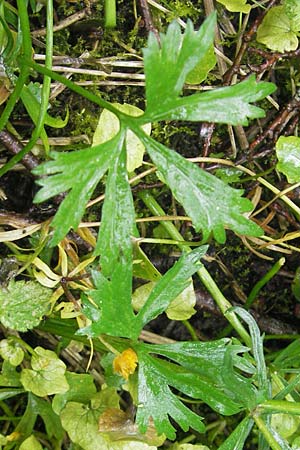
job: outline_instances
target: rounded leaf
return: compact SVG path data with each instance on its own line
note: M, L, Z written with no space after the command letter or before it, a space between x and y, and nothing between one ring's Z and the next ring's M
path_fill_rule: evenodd
M36 395L41 397L66 392L69 388L65 375L66 367L64 363L58 357L53 351L43 349L42 347L36 347L32 356L31 363L32 369L23 369L21 376L21 381L25 389L32 392Z
M24 356L24 352L18 343L17 343L12 339L3 339L0 343L0 354L3 359L8 361L12 366L18 366L23 360Z
M298 39L293 29L293 23L287 15L284 6L276 6L271 8L264 18L257 31L257 41L265 45L272 50L281 52L297 50L298 45Z
M281 136L278 140L276 144L276 153L278 160L276 168L281 172L287 177L289 183L296 183L300 181L300 137L291 136L287 137Z

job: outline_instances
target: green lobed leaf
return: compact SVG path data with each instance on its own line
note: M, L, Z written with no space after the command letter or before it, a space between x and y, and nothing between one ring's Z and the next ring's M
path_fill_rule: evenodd
M257 382L261 397L258 401L263 401L269 397L269 382L268 380L266 364L264 356L263 343L263 338L260 334L260 331L254 319L244 308L239 307L235 307L231 309L244 320L248 325L252 341L252 352L256 363L257 371Z
M96 285L96 289L90 292L90 296L99 309L98 314L94 314L94 318L90 317L91 320L95 320L92 324L77 331L76 335L86 335L90 337L96 337L103 333L113 336L136 338L140 331L140 327L135 322L135 316L131 304L131 289L132 277L127 273L131 272L131 267L126 265L127 258L120 252L119 256L119 260L109 280L103 276L101 272L94 274L94 280Z
M100 115L99 119L93 138L93 146L100 144L109 140L115 136L119 132L120 124L119 120L116 115L109 111L104 109ZM134 170L142 165L145 148L140 141L130 129L126 133L126 144L127 160L126 165L128 172L133 172ZM112 105L122 112L129 115L133 116L133 117L142 115L143 111L139 108L133 105L128 104L112 103ZM151 131L151 123L143 125L142 127L145 132L150 135Z
M221 180L206 172L185 159L178 154L150 138L147 138L147 149L152 159L165 179L166 184L170 187L175 198L182 204L185 209L187 214L192 218L193 225L196 231L202 231L204 241L208 238L210 233L213 232L215 239L220 243L224 243L226 239L225 226L242 235L261 236L263 232L260 227L250 220L246 218L243 214L252 210L253 206L250 200L241 197L243 191L235 189L229 186Z
M51 242L53 246L58 244L64 237L71 228L77 229L85 210L86 204L90 198L96 186L107 170L115 156L120 152L123 144L124 134L121 133L111 140L103 144L97 146L82 150L66 153L51 152L50 155L53 160L40 165L32 172L39 176L51 175L50 177L38 179L37 183L43 187L37 194L34 199L35 203L42 202L62 192L71 190L61 204L51 224L55 229L55 231Z
M221 385L217 385L216 381L209 378L204 375L200 375L195 371L191 371L181 366L154 357L149 354L156 351L150 349L146 352L144 347L140 346L136 348L139 363L138 382L138 403L136 420L142 432L146 431L151 416L159 434L164 433L170 440L175 438L175 429L170 422L169 417L176 421L185 432L190 426L199 432L203 432L205 429L200 417L187 408L177 397L172 391L170 387L174 388L185 395L195 399L201 399L211 407L223 415L227 415L234 414L240 411L243 407L226 395Z
M130 279L132 276L131 270L132 262L132 247L131 238L135 232L135 213L131 191L128 181L126 167L126 152L124 148L115 158L110 168L106 184L106 191L104 204L102 210L101 224L97 244L93 254L101 255L100 261L102 272L105 276L109 277L114 271L119 259L119 254L122 253L122 258L129 271L127 275ZM127 288L131 290L131 286Z
M201 266L200 258L203 257L207 249L207 246L203 246L183 255L177 262L163 277L159 279L157 283L151 292L148 298L137 315L135 320L140 325L140 329L142 329L144 325L166 310L170 303L189 285L189 279Z
M160 42L159 44L154 34L150 33L147 46L143 51L144 59L144 67L146 78L146 91L147 103L146 116L152 117L156 113L172 102L174 98L180 95L187 75L195 68L197 64L203 57L213 43L214 37L214 29L216 21L216 17L213 13L204 22L199 30L195 31L191 22L192 21L188 21L184 34L181 34L180 26L176 21L172 22L169 26L166 34L160 34Z
M243 450L245 442L253 426L254 422L251 417L248 416L243 419L235 429L230 435L223 443L217 450Z
M148 351L165 357L179 364L190 371L195 372L219 383L223 383L222 374L222 369L223 367L225 354L230 340L226 338L209 342L178 342L171 345L151 345L151 347L146 344L144 346ZM235 353L236 348L238 347L230 345L230 351ZM239 351L246 350L245 347L238 346Z
M49 350L46 350L41 347L36 347L32 356L31 363L32 369L23 369L21 375L21 381L25 389L40 397L66 392L69 388L65 375L66 367L64 363L58 357L55 353Z
M198 93L189 96L177 97L167 103L160 102L155 111L146 111L144 116L142 116L142 121L176 120L205 121L217 123L225 123L233 125L248 125L248 119L260 118L265 116L264 110L251 104L252 103L262 99L273 92L276 88L274 84L267 82L256 82L255 75L251 75L245 80L240 83L227 87L217 88L208 92Z
M289 8L286 10L285 5L279 5L271 8L265 16L257 31L257 41L265 45L272 50L281 52L297 50L298 44L298 39L295 31L299 31L293 29L293 20L287 15L292 13Z
M6 290L0 290L0 319L3 325L9 328L24 332L37 326L41 321L43 316L49 313L50 309L50 299L53 291L45 287L34 281L17 281L11 280Z
M149 417L153 417L155 425L159 433L164 433L172 440L175 436L175 431L169 421L168 416L172 417L185 431L187 414L188 414L191 426L195 427L194 421L196 421L196 430L202 427L200 419L196 420L191 411L186 412L185 406L174 396L169 386L174 388L193 398L201 399L215 409L223 414L233 414L244 408L244 402L237 402L233 400L234 395L231 388L228 389L223 380L222 372L224 368L224 358L227 352L231 352L233 363L238 365L237 352L248 350L240 345L226 345L230 343L229 339L222 339L217 341L207 342L180 342L169 345L160 345L138 344L135 348L138 355L139 364L138 383L138 399L137 422L142 430L146 430ZM166 357L170 362L151 356L155 354ZM228 373L230 377L236 372L232 365Z
M217 1L225 6L228 11L235 12L239 12L247 14L251 11L251 5L247 4L247 0L217 0Z
M284 136L280 136L276 143L276 153L278 160L276 167L279 171L283 173L287 178L289 183L296 183L300 181L300 138L295 136L290 136L286 137Z

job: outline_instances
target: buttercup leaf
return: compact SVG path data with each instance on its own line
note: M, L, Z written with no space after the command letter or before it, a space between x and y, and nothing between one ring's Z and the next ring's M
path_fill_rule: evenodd
M59 243L71 228L76 230L85 211L86 203L90 198L96 186L109 167L110 163L121 150L123 143L122 135L118 134L114 139L103 144L87 149L66 153L51 152L50 155L53 160L40 165L33 171L35 175L43 176L48 175L52 176L40 179L36 182L43 187L37 194L34 200L36 202L44 201L62 192L70 191L61 204L52 222L55 231L52 240L52 244L55 245Z
M187 75L195 68L197 64L213 43L214 33L216 18L214 13L204 22L199 31L195 31L191 22L189 20L184 34L182 34L178 23L174 21L168 28L167 33L160 35L161 43L159 44L153 33L150 33L147 46L144 50L144 67L146 78L146 90L147 104L146 115L150 117L161 108L165 109L166 105L172 103L173 99L180 95Z
M206 172L183 158L178 154L150 138L145 138L147 141L147 149L152 159L162 174L166 182L172 190L174 196L184 207L187 213L192 219L193 225L197 231L202 230L204 240L208 238L209 234L213 232L215 238L219 243L224 243L226 239L225 226L242 235L246 235L261 236L263 232L258 225L246 218L243 214L250 211L253 207L251 201L241 197L243 191L232 188L221 180Z

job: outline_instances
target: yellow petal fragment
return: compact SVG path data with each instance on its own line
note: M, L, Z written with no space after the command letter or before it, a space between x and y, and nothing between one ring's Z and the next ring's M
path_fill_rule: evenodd
M113 366L114 372L118 373L120 375L126 380L128 380L129 375L133 374L135 371L138 362L138 358L137 355L133 349L129 348L125 350L120 354L113 360Z

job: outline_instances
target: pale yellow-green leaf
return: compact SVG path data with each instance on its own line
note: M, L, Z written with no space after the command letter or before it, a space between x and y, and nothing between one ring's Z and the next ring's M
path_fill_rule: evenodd
M293 24L289 17L286 14L285 8L282 4L278 6L275 6L270 9L259 26L257 32L257 41L265 45L272 50L281 52L297 50L298 45L298 39L296 34L293 29Z
M38 441L33 434L23 441L19 448L19 450L43 450L43 448L39 441Z
M51 395L66 392L69 388L65 375L66 369L65 365L53 351L43 349L42 347L36 347L32 356L31 363L32 369L23 369L21 376L21 382L26 390L34 393L35 395L43 397L47 395Z
M285 439L286 439L293 435L299 427L300 421L299 417L286 414L274 414L271 418L271 426Z
M5 436L2 434L0 434L0 446L6 445L7 444L7 440L6 436Z
M173 300L165 312L170 320L188 320L196 312L194 308L196 302L196 298L192 280L187 288L183 290L181 294Z
M187 76L185 81L189 84L199 84L206 79L209 72L215 67L216 63L216 58L213 45L211 45L204 57Z
M210 450L209 447L206 446L201 444L180 444L176 443L169 448L169 450Z
M6 339L1 340L0 345L0 356L5 360L9 361L10 364L14 366L18 366L23 360L24 356L24 352L20 346L20 344L10 338Z
M195 306L196 299L192 281L191 281L190 285L177 297L171 302L166 311L167 316L172 320L186 320L190 318L195 312L194 306ZM132 296L132 303L133 307L136 311L140 310L146 301L156 283L154 282L149 282L137 288L134 292Z
M231 12L239 12L247 14L249 13L251 9L251 5L247 4L246 1L247 0L217 0L217 2L222 4Z
M69 402L63 410L60 415L63 428L66 430L72 442L79 445L84 450L156 450L157 448L141 442L133 441L121 441L113 442L109 440L105 433L100 433L98 429L99 427L99 418L102 412L100 408L93 408L85 404L74 402Z
M119 131L119 121L116 115L107 110L104 109L101 114L93 138L92 145L94 146L112 139ZM128 172L133 172L134 170L142 165L145 148L143 145L133 132L129 130L126 135L127 165ZM128 104L113 103L114 106L123 113L136 117L142 115L143 111L138 107ZM142 126L142 128L149 136L151 132L151 123Z

